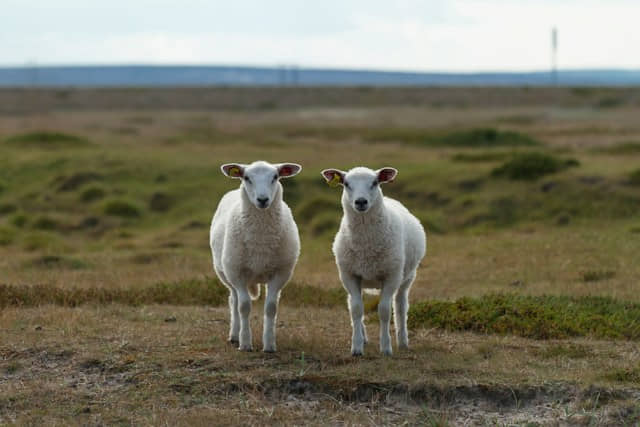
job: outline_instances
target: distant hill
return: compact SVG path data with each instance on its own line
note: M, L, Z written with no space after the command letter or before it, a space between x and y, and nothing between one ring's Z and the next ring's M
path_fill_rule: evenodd
M440 73L394 72L367 70L351 70L280 67L184 66L70 66L50 67L31 67L0 68L0 87L126 87L189 86L395 86L550 86L554 83L549 71L526 72L472 73ZM563 86L640 86L640 70L582 70L558 71L557 84Z

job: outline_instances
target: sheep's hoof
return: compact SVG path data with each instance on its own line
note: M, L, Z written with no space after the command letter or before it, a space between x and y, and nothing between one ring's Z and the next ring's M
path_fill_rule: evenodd
M239 339L235 338L229 338L227 342L237 347L239 344Z
M361 357L363 356L363 352L361 351L352 350L351 355L354 357Z
M247 352L252 352L253 350L252 346L241 346L237 349L240 351Z
M402 350L408 350L409 348L409 347L408 343L400 343L398 346L399 349Z
M263 351L265 353L274 353L276 352L275 348L264 348Z
M387 356L389 357L393 355L393 353L391 349L387 349L389 350L381 350L381 353L384 355L382 356Z

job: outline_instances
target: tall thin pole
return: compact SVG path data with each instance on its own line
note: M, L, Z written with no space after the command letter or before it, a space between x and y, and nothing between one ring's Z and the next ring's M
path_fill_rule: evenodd
M552 62L551 75L552 85L555 86L558 84L557 61L558 35L557 28L553 26L552 31L551 39L552 49L552 56L551 60Z

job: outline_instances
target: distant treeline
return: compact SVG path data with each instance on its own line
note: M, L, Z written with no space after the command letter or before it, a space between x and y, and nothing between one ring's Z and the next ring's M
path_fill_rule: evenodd
M631 86L640 85L640 70L560 70L555 78L550 71L522 72L446 73L399 72L366 70L319 69L292 67L171 66L23 66L25 67L0 68L0 87L142 87L173 86L355 86L363 85L378 86L551 86L556 84L563 86Z

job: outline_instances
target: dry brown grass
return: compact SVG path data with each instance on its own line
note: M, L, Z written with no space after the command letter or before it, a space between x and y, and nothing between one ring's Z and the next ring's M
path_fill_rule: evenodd
M303 210L301 188L338 205L339 193L323 186L317 171L332 166L345 168L357 164L399 166L400 178L385 190L401 198L428 223L429 249L411 294L411 301L481 296L493 292L538 295L606 296L638 302L640 234L637 213L630 213L639 197L638 189L628 184L629 174L637 168L637 152L617 149L640 140L638 90L458 89L249 90L199 89L144 91L0 91L0 215L0 282L109 295L212 276L207 238L208 224L219 195L236 185L220 178L216 166L225 161L298 160L306 169L284 192L301 224L303 250L293 281L325 290L332 301L323 308L313 304L297 306L293 287L284 290L278 329L278 354L239 353L226 343L228 316L225 307L181 306L171 300L144 300L140 306L119 305L113 297L73 308L56 306L6 307L0 313L0 423L47 424L237 425L242 424L381 425L396 424L607 424L638 423L640 387L635 378L640 361L636 342L585 340L535 340L419 328L411 331L411 350L383 359L377 353L377 323L373 314L368 328L372 341L361 360L349 357L350 326L344 302L331 299L340 287L330 249L331 223L314 228L314 209ZM543 142L539 149L558 157L579 159L581 166L530 184L488 178L491 171L512 155L511 149L435 148L419 144L423 136L476 127L520 132ZM82 147L17 149L5 139L45 129L86 139ZM82 201L83 186L71 191L57 191L63 183L90 171L99 171L103 198ZM139 208L139 219L104 215L106 202L123 200ZM260 343L261 302L253 310L254 343ZM161 193L169 196L162 212L152 209L152 196ZM604 97L621 97L620 107L603 109L597 106ZM501 213L520 204L534 213ZM612 272L587 281L593 272ZM486 222L488 206L495 218ZM385 134L385 142L371 140Z

